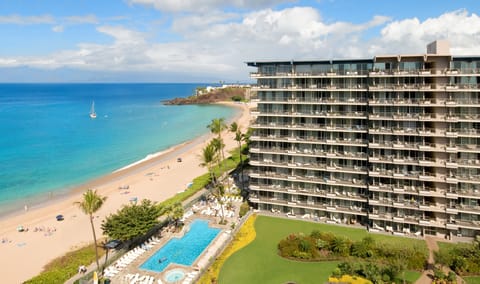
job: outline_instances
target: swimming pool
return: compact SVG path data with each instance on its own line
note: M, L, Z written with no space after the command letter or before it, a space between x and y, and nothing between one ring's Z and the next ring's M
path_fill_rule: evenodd
M174 283L179 281L182 280L185 276L185 272L181 269L174 269L167 272L165 278L166 282L170 283Z
M221 229L209 227L207 220L197 219L190 224L189 231L181 238L174 238L170 240L145 262L139 267L142 269L158 272L162 272L170 263L174 263L187 266L191 266L198 257L218 234Z

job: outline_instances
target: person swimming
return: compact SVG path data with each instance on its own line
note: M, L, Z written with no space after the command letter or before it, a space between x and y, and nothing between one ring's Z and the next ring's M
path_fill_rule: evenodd
M159 259L158 262L161 263L167 260L167 257L166 257Z

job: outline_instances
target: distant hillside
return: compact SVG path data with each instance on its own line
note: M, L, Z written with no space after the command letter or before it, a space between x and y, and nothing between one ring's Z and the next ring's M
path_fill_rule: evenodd
M199 104L209 104L224 101L240 101L245 100L246 88L242 87L228 87L224 88L215 89L205 94L193 95L189 97L185 98L177 98L170 100L162 102L166 105L176 105Z

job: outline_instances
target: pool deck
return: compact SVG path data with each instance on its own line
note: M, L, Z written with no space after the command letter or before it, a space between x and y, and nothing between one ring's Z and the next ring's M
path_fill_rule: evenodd
M174 227L167 227L162 229L156 237L158 241L148 243L151 247L137 257L126 266L118 269L120 271L114 275L109 277L113 283L168 283L165 278L167 273L173 269L182 269L185 273L186 277L174 283L194 283L211 262L220 252L226 242L230 241L231 235L230 225L233 223L238 225L238 211L242 200L233 200L231 202L234 206L234 210L229 210L229 212L224 212L226 216L226 225L219 225L220 217L217 216L220 212L218 203L211 204L203 202L194 205L184 216L184 225L180 232L173 232ZM219 233L198 257L191 266L187 266L171 263L161 272L157 272L148 270L141 269L140 266L151 257L172 238L180 238L185 234L189 224L196 219L201 219L210 221L208 226L221 229ZM132 279L137 279L137 281L132 281ZM116 267L113 263L111 266Z

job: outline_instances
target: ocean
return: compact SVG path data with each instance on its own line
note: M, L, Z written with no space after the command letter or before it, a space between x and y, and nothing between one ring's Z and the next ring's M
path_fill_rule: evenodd
M0 84L0 214L11 208L33 203L37 200L63 193L76 186L129 165L150 155L195 138L209 132L207 126L213 118L223 117L229 120L237 110L226 106L212 105L164 106L161 101L177 97L185 97L193 94L196 87L206 85L198 84ZM89 114L93 100L95 103L96 119L90 119Z

